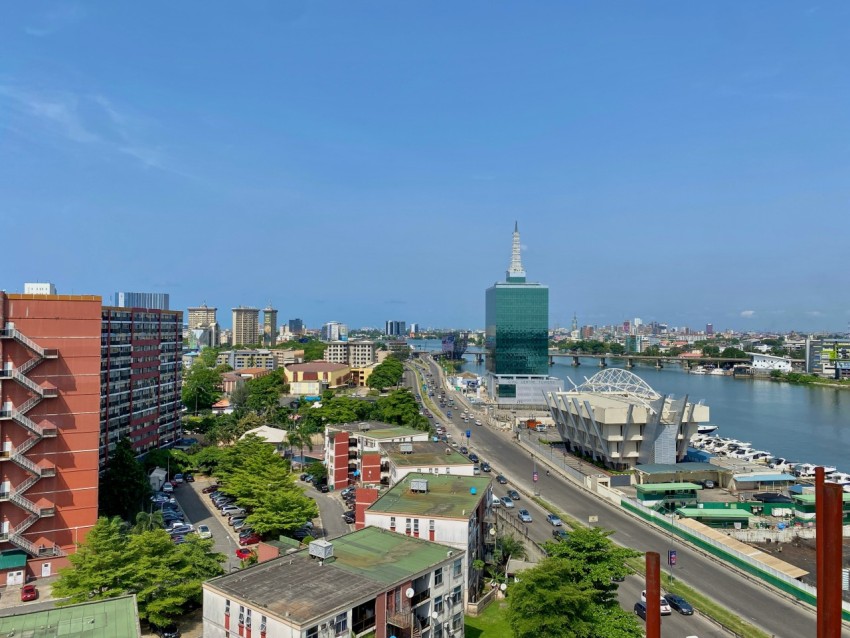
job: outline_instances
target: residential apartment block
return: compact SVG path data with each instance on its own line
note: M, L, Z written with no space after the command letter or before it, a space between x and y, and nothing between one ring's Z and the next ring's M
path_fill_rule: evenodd
M260 563L246 569L209 580L203 584L203 635L207 638L223 638L237 636L267 638L319 638L341 636L444 638L464 636L464 605L463 566L467 559L460 549L372 528L366 528L326 541L313 541L307 549Z
M97 296L25 295L0 293L0 429L3 445L0 455L0 585L19 585L28 577L47 577L68 564L67 557L97 521L99 408L101 397L101 298Z
M264 368L270 370L278 369L278 359L273 351L261 349L246 349L244 350L234 350L221 352L217 355L216 362L217 365L228 365L235 370L239 370L245 368Z
M353 368L363 368L376 363L375 348L375 343L372 341L332 341L328 343L324 353L324 360L329 362L345 364Z
M256 308L240 306L232 309L232 327L231 344L238 345L250 346L258 343L259 339L259 310Z
M169 310L169 293L129 292L116 292L114 298L116 307L129 308L140 308L164 310Z
M278 311L270 306L263 309L263 325L262 342L264 346L271 347L275 345L277 340L277 319Z
M100 461L103 465L121 438L128 438L137 454L168 446L180 438L181 429L182 351L182 311L169 311L153 309L102 307L101 345Z
M454 547L465 552L464 577L464 591L470 589L477 590L482 573L473 566L475 559L484 559L486 534L490 528L489 516L492 505L491 480L487 477L458 476L411 473L383 494L364 511L363 518L355 519L358 527L373 526L416 538L422 538Z
M370 421L351 424L339 424L326 427L325 432L324 460L328 476L328 485L334 489L340 489L356 482L365 485L389 485L390 463L382 457L382 445L400 443L424 442L430 440L430 434L421 430L379 422Z
M286 369L286 375L293 395L312 396L318 396L325 390L345 387L349 385L351 378L351 370L349 366L322 361L314 361L305 363L288 365Z

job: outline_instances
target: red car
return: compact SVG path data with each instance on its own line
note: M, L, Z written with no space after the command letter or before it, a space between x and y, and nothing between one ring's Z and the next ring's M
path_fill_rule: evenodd
M213 484L202 489L202 493L207 494L211 493L217 490L220 486L217 484Z
M21 601L23 602L36 600L38 597L38 591L34 584L27 584L22 587L21 592Z
M240 548L236 550L236 557L242 560L247 560L253 555L254 551L248 548Z
M248 545L259 543L261 539L259 535L255 534L250 535L245 537L239 537L239 544L243 546Z

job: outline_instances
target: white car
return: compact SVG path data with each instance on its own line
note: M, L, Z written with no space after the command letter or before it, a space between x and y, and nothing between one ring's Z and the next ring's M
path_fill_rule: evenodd
M504 507L507 508L514 508L514 502L510 497L506 496L501 498L501 502Z
M668 603L664 597L663 591L660 596L660 614L663 616L672 614L672 611ZM646 603L646 590L641 590L641 601Z
M212 534L210 528L206 525L199 525L196 531L200 538L205 539L212 538Z

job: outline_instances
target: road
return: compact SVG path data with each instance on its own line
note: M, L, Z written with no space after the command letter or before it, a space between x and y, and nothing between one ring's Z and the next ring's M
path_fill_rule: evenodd
M777 636L813 636L816 632L816 619L814 611L808 607L794 602L758 583L753 582L736 571L702 554L625 513L554 473L548 478L542 470L537 485L531 481L535 462L509 435L488 426L477 427L462 423L460 416L461 410L452 409L452 420L440 413L439 420L448 426L448 431L455 437L461 437L466 430L471 430L470 449L493 466L495 472L500 471L508 477L516 488L527 493L538 491L541 497L576 519L587 522L594 515L598 525L615 531L612 538L619 543L642 552L655 551L666 557L667 550L674 549L679 553L675 576L770 634ZM435 380L442 378L437 366L428 358L427 363ZM447 389L447 396L458 397L457 393ZM850 631L844 629L841 636L850 638Z

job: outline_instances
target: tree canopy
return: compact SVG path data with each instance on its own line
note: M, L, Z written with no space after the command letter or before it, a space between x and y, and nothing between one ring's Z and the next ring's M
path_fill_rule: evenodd
M158 625L167 624L201 602L203 581L223 573L220 563L226 559L213 551L213 540L201 539L195 534L187 536L184 543L175 544L162 528L153 529L143 524L132 530L118 517L109 518L103 517L98 520L76 552L69 556L70 567L60 569L58 579L53 587L53 593L58 597L67 599L58 601L59 605L106 599L129 594L136 594L140 618Z
M181 398L187 409L195 413L201 410L208 410L220 398L221 376L221 371L207 365L200 356L184 375Z
M393 356L389 356L380 364L376 366L367 380L368 387L382 391L386 388L398 385L401 381L404 371L404 367L402 362Z
M99 512L106 516L117 516L127 521L133 520L137 512L144 508L151 491L149 480L143 466L135 457L130 441L123 437L117 444L115 449L109 456L104 473L99 483Z

